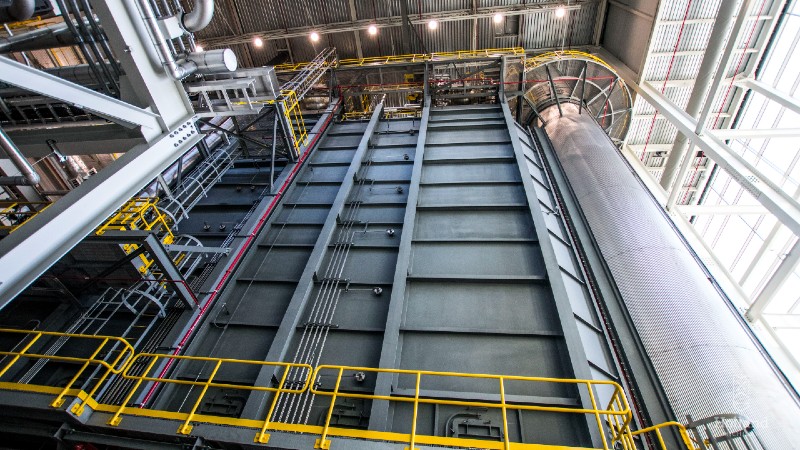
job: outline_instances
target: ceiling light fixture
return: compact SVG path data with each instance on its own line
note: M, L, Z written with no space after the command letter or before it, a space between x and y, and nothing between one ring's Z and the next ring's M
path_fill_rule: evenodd
M259 47L259 48L263 46L263 40L259 37L255 37L253 41L253 45L254 43L255 47Z
M431 19L428 23L428 27L430 30L434 30L438 28L438 21L434 19Z
M495 13L493 17L493 20L495 24L499 24L502 22L503 18L503 17L502 13L498 13L500 12L496 13Z
M377 34L378 30L377 26L375 24L371 24L368 28L368 33L373 36Z
M309 37L312 42L318 42L320 38L320 35L316 32L315 31L311 33Z
M563 7L558 7L555 11L555 13L556 17L561 18L565 16L566 14L566 9L562 6Z

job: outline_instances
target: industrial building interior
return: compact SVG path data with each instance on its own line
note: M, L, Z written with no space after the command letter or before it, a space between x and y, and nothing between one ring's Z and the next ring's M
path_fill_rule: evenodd
M0 393L0 449L461 449L800 450L800 128L800 1L788 0L0 0Z

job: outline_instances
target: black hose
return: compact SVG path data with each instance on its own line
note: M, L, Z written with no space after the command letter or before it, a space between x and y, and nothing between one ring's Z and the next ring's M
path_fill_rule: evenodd
M95 18L88 0L81 0L82 9L86 17L86 19L100 43L106 56L106 58L114 71L118 79L122 74L121 70L114 54L110 47L107 37Z
M70 31L75 37L78 46L84 58L97 79L102 81L100 82L101 88L106 94L112 94L108 86L105 82L102 82L103 77L98 69L96 64L91 57L82 36L76 28L69 14L64 0L56 0L65 22Z
M82 18L81 12L78 4L76 0L69 0L68 4L71 12L77 20L78 29L85 37L94 56L108 83L111 87L112 94L119 93L119 88L118 83L104 62L104 58L94 37L93 34L86 25L86 23Z

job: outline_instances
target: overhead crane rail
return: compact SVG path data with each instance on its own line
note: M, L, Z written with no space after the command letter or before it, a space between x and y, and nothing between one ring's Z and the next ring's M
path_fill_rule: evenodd
M110 426L119 426L127 416L146 417L172 421L178 424L177 435L189 435L197 422L255 429L253 442L264 444L270 440L269 430L317 435L316 448L331 449L331 437L342 437L373 441L408 443L412 449L415 444L436 445L457 448L481 448L502 450L521 449L570 449L571 447L511 442L509 437L507 410L521 410L593 416L600 433L602 449L638 450L637 437L653 432L661 450L668 450L662 434L667 428L675 428L687 450L697 450L683 425L676 422L669 422L638 430L631 430L632 413L622 386L612 381L572 379L374 368L333 365L322 365L313 369L310 365L289 363L150 353L134 354L134 349L123 338L15 329L0 329L0 336L11 334L21 337L11 350L0 352L8 360L0 370L0 377L12 380L15 374L9 370L26 359L40 359L73 363L80 366L66 386L37 385L11 381L0 382L0 390L21 391L55 395L50 407L62 409L63 404L72 415L81 417L88 409L111 416L107 422ZM503 421L502 441L493 441L424 435L417 433L417 412L420 404L451 405L502 410ZM331 427L331 419L337 398L363 399L410 403L414 406L410 433L388 432ZM236 418L197 413L209 388L274 393L265 418L260 419ZM588 391L592 408L519 403L507 400L506 390L513 383L563 384ZM199 392L188 413L129 406L131 400L145 382L198 387ZM422 379L437 378L481 379L497 383L497 400L469 401L434 397L421 391ZM272 420L276 405L282 395L297 395L305 392L331 400L322 426L286 423ZM364 394L340 389L343 378L366 372L394 374L414 379L413 395L382 395ZM277 377L271 385L251 386L213 381L221 368L228 365L273 366ZM48 354L35 352L35 344L44 336L100 343L94 349L78 354ZM191 380L177 376L152 376L151 371L164 360L206 365L202 377ZM102 404L95 399L96 395L115 376L135 381L121 405ZM81 380L87 368L92 365L104 368L100 376L87 380ZM147 368L137 376L131 373L133 367L145 364ZM608 397L611 391L606 407L601 405L600 396ZM326 385L312 384L312 380L326 379ZM77 347L70 347L74 353Z

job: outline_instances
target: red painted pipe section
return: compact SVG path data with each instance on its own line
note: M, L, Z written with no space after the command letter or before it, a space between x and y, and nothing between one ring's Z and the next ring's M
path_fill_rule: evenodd
M249 250L250 245L283 195L310 153L311 149L316 145L317 141L327 128L341 102L341 97L318 132L314 137L274 197L254 228L238 251L220 280L199 311L191 325L178 344L172 354L177 355L181 352L207 311L210 307L245 253ZM158 383L154 383L147 392L140 406L141 409L148 403L157 389ZM159 374L157 378L163 378L172 366L174 359L169 359L165 366Z

